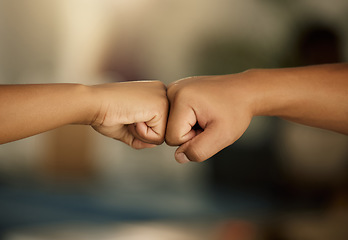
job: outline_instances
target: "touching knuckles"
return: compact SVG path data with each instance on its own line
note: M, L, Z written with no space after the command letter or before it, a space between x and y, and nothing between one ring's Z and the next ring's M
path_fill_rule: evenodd
M195 113L191 112L196 110L192 106L193 102L200 102L201 94L196 89L201 87L194 78L187 78L189 79L180 80L169 85L168 88L160 81L154 81L150 83L151 94L145 98L150 98L154 108L153 113L156 117L156 121L151 122L152 125L148 127L147 131L154 131L149 134L145 131L137 131L137 135L132 136L143 142L153 143L159 145L164 141L170 146L180 146L184 148L179 150L179 151L184 153L191 161L197 162L201 162L205 160L209 157L209 151L196 145L195 141L191 142L191 137L185 138L185 134L189 134L196 119ZM128 142L131 146L138 149L146 145L134 144L135 139L131 142ZM150 141L142 141L145 139ZM193 139L196 137L192 135ZM154 99L153 96L157 96ZM146 99L147 102L150 99Z
M172 146L176 146L180 145L179 140L179 136L176 136L172 130L173 130L173 129L169 127L168 129L167 127L167 131L165 137L165 141L167 145Z

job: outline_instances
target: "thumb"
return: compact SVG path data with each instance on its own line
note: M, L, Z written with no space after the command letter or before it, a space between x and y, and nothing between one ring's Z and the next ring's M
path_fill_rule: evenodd
M127 126L129 133L135 138L140 140L141 141L146 143L159 145L160 144L163 142L163 134L162 136L158 133L157 133L150 127L145 123L144 122L140 122L140 123L131 124Z
M226 138L226 131L220 126L219 128L218 124L212 124L207 126L202 132L194 137L190 140L183 144L176 150L175 155L175 159L180 163L185 163L191 161L197 162L201 162L209 158L218 152L232 143L228 143L228 138Z
M137 123L135 127L135 130L138 137L143 141L158 145L164 142L164 130L161 132L156 132L153 128L149 127L146 123L142 122L144 123Z

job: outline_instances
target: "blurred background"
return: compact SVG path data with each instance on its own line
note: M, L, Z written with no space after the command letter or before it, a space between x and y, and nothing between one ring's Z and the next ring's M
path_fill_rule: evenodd
M224 240L276 239L293 240L348 239L348 136L290 123L276 118L256 117L242 138L204 163L176 164L173 155L175 149L164 144L158 148L136 151L121 143L97 134L88 126L68 126L26 139L0 146L0 239L10 240L27 239L110 239L133 240L137 239ZM344 0L233 0L27 0L0 0L0 84L55 83L66 82L88 84L149 79L157 79L167 83L187 76L237 73L252 68L279 68L348 61L348 2Z

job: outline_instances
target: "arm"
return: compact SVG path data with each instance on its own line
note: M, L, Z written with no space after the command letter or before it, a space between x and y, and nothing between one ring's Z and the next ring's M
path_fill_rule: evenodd
M265 70L256 70L250 73L252 79L259 76L263 81L259 89L255 87L254 91L264 92L268 95L262 95L253 101L259 103L255 105L254 114L259 115L277 116L298 123L330 130L348 135L348 64L329 64L296 68Z
M271 69L257 69L231 75L195 77L177 81L168 87L168 96L171 106L170 114L167 125L166 142L171 145L180 145L175 154L176 159L180 162L195 161L203 161L239 139L248 127L253 116L276 116L299 123L336 131L348 135L348 64L331 64L297 68ZM200 129L192 128L198 122Z
M154 81L150 82L137 82L119 83L89 86L74 84L53 84L31 85L0 85L0 144L20 139L68 124L81 124L90 125L102 134L122 141L135 148L151 147L163 142L166 122L168 105L165 86L159 82Z

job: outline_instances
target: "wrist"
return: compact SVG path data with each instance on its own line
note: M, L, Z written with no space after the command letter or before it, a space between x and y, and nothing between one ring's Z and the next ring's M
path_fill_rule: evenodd
M77 114L75 120L71 123L74 124L90 125L97 121L97 119L99 116L99 99L96 95L96 92L94 87L90 86L77 84L78 85L75 85L74 93L76 105L78 109L76 109Z
M275 116L282 117L289 114L294 105L296 105L294 94L299 94L293 87L293 85L296 80L296 76L286 69L252 69L243 73L247 91L250 97L251 111L253 116Z
M265 102L270 100L266 98L266 89L263 85L262 81L260 78L262 71L261 69L251 69L237 74L226 75L225 82L222 86L223 86L223 92L227 93L227 102L239 105L243 108L243 111L247 112L251 117L263 115L268 115L269 110L264 106L270 106ZM236 107L235 105L230 107Z

